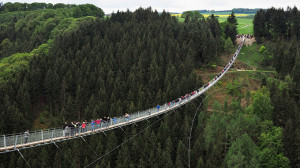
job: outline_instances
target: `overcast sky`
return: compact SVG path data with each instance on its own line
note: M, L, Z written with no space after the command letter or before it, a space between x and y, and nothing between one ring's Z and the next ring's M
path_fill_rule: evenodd
M24 2L28 3L37 2L53 3L53 4L57 3L78 4L83 4L88 3L93 4L103 9L106 14L118 11L118 10L123 11L128 9L132 11L140 7L148 7L150 6L160 12L164 9L169 12L180 12L190 10L199 10L203 9L214 10L229 10L233 8L268 8L273 6L276 7L283 7L284 9L288 6L300 8L300 0L37 0L0 0L4 3L9 2Z

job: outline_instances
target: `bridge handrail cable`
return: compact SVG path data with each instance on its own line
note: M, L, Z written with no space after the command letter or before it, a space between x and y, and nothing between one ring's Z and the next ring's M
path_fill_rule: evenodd
M45 130L35 131L31 131L28 139L27 144L24 144L25 139L24 137L24 133L9 134L0 136L0 153L3 153L17 150L18 149L28 148L45 144L50 143L56 141L62 141L72 139L97 133L102 132L124 126L137 122L145 120L177 108L189 102L198 97L204 93L221 79L230 68L232 64L233 64L243 45L245 40L243 36L241 43L232 58L223 70L214 78L205 85L198 89L192 94L183 99L179 98L170 102L170 104L166 103L162 105L158 108L154 107L141 111L135 112L130 114L130 119L128 119L123 116L116 117L114 122L112 117L108 123L101 122L98 129L97 123L93 132L92 127L89 123L87 125L86 131L81 128L76 128L71 130L64 130L61 128L53 128ZM66 137L66 131L72 135Z

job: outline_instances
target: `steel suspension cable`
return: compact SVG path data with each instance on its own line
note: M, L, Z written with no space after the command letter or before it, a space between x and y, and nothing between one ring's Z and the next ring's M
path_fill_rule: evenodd
M18 148L17 150L23 159L30 168L31 168L31 167L27 161L19 150Z
M208 99L208 95L201 103L198 108L197 108L193 118L190 130L189 142L188 157L188 167L190 168L190 152L191 138L193 127L195 118L197 114L198 110L202 103L207 97ZM242 40L242 44L244 44L244 37ZM234 62L232 62L230 66L228 67L229 69ZM215 91L210 94L209 95L209 96L214 93L217 91ZM235 57L237 57L240 51L239 51ZM243 45L240 47L240 49L241 51L241 49ZM220 88L219 90L223 89L224 88Z
M149 161L151 160L147 157L149 156L147 155L143 152L141 150L141 152L144 156L148 156L145 158ZM171 162L171 166L175 168L174 164L172 163ZM125 134L128 135L123 129L122 129ZM172 108L173 112L175 112L174 109L173 110ZM146 137L149 139L151 137ZM156 130L157 132L157 129L153 129ZM173 149L172 149L173 151L175 150ZM168 160L169 162L171 161L169 160Z
M194 115L191 126L190 131L189 137L188 141L189 139L188 150L188 167L190 167L190 160L191 162L190 157L190 152L191 148L190 150L191 144L191 138L194 122L194 121L197 115L197 113L203 102L210 96L214 93L224 88L219 88L221 89L216 90L208 95L208 96L205 97L199 105L196 110L194 114Z
M100 159L101 159L105 156L112 152L121 146L130 141L138 135L140 134L150 127L151 127L159 121L161 120L173 112L175 112L175 111L173 108L172 111L171 111L165 115L161 118L155 121L155 122L148 126L144 129L134 135L127 140L123 142L114 148L103 155L95 160L91 163L84 167L85 168L89 167L90 166L96 162Z
M89 145L85 139L81 136L81 137L84 141L96 155L98 158L99 156L95 150L90 146L92 145ZM125 158L127 161L132 162L127 158ZM135 166L131 163L129 163L133 166Z
M97 153L87 142L83 137L84 136L81 136L81 140L82 138L83 140L89 147L94 153L97 157L99 157Z
M166 117L168 115L173 112L175 112L175 109L171 109L170 111L166 113L166 115L161 118L160 118L150 125L146 127L146 128L134 135L130 138L114 148L106 153L100 157L98 158L94 161L86 166L85 168L88 167L93 164L100 159L112 152L121 146L130 141L138 135L140 134L150 127L151 127L159 121ZM182 104L184 105L178 107L178 108L182 108L185 105L187 105L187 103ZM174 167L176 167L173 164L171 165ZM196 100L197 102L197 99L193 99ZM174 152L174 149L173 150Z
M59 147L54 141L53 143L57 148L59 151L60 152L64 155L62 156L65 156L65 159L68 160L74 168L77 167L72 163L74 162L69 161L61 149Z

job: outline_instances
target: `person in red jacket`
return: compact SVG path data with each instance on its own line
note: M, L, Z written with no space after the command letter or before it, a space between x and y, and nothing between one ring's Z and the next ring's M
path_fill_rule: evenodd
M87 123L83 122L82 127L82 132L86 132L86 124Z
M97 119L96 122L98 130L100 127L100 119Z

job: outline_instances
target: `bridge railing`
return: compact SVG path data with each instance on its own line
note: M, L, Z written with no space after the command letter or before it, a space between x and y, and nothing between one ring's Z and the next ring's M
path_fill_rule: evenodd
M122 116L112 118L107 122L103 122L99 125L95 124L93 129L91 124L87 124L85 130L81 127L72 129L64 130L61 128L55 128L44 130L32 131L28 137L27 143L30 145L31 141L32 142L47 140L51 142L53 139L67 137L77 135L85 135L85 132L90 131L95 131L93 130L99 131L104 130L118 124L127 123L131 123L129 122L139 118L141 120L149 118L153 115L157 115L163 112L173 110L185 104L191 100L199 96L205 92L222 78L228 70L229 70L240 51L241 47L244 42L244 38L241 44L236 51L232 59L231 60L222 71L220 76L215 77L209 82L207 87L202 86L202 87L198 89L195 93L187 98L177 102L173 101L171 105L166 104L160 105L160 108L156 108L156 107L132 113L129 115L129 119ZM15 134L2 135L0 138L0 147L15 146L25 143L25 138L24 133L19 133Z
M28 143L54 138L63 136L62 135L62 129L58 128L54 128L50 129L37 131L32 131L28 133L30 134L28 137L27 143ZM20 133L16 134L12 134L4 135L1 137L0 138L0 147L13 146L26 143L25 142L25 138L24 134Z
M33 131L29 132L29 135L27 141L27 143L30 147L30 143L39 141L48 140L52 141L50 140L60 137L69 137L82 134L88 131L98 130L104 129L117 124L124 123L140 118L147 116L151 117L150 116L158 112L165 110L170 110L180 104L185 102L187 100L183 100L183 101L175 103L171 106L166 105L168 104L161 105L160 109L154 108L136 112L129 115L129 119L122 116L121 117L117 117L111 119L107 122L101 122L99 125L95 124L93 130L91 124L87 124L85 130L81 127L77 128L64 130L61 128ZM0 139L0 147L15 146L15 147L18 145L25 144L25 138L24 133L18 133L16 134L11 134L3 135Z

